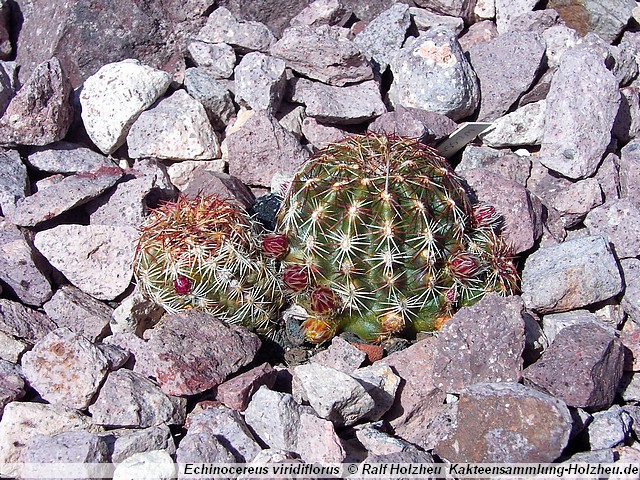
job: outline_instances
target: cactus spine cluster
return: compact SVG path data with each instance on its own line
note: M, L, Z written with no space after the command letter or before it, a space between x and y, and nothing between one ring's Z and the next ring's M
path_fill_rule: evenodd
M268 335L273 333L283 300L274 259L262 254L259 228L243 210L216 196L201 196L191 199L181 196L177 202L168 202L153 211L143 224L134 262L134 273L141 293L171 313L193 308L211 313L226 322L244 325L253 330Z
M315 343L324 342L340 331L350 331L367 341L376 342L400 333L437 330L459 307L474 304L487 292L513 293L516 288L517 274L509 252L497 229L498 218L493 208L485 205L472 206L459 179L444 160L433 150L413 140L391 135L357 135L321 150L296 174L279 213L277 230L282 236L286 250L277 253L282 260L282 282L292 302L305 308L309 316L302 325L306 338Z

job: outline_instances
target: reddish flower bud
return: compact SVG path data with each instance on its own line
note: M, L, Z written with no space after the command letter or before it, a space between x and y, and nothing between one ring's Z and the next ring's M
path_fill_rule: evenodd
M332 322L326 319L311 317L302 323L301 327L307 340L313 343L320 344L332 338L336 334L337 326Z
M298 264L293 264L288 266L284 269L283 276L283 280L286 286L291 290L295 292L301 292L309 285L309 277L307 269L304 265Z
M449 288L445 293L445 298L448 303L452 304L456 302L458 295L457 290L454 285L454 287Z
M490 205L486 204L478 204L473 207L473 220L475 228L492 227L496 223L498 219L498 215L494 207Z
M322 314L326 314L337 311L339 300L331 289L327 287L318 287L310 294L310 306L313 311Z
M380 318L380 323L385 334L386 333L397 333L401 331L405 328L405 322L402 316L397 313L387 313Z
M272 258L281 258L287 254L289 249L289 245L287 236L278 234L273 233L266 235L263 239L262 244L262 248L265 256Z
M478 263L475 257L467 252L459 252L448 259L448 266L451 276L459 280L468 280L474 276L475 276L478 271Z
M175 292L179 295L184 295L188 294L191 290L192 286L192 282L187 276L179 275L177 279L173 282Z

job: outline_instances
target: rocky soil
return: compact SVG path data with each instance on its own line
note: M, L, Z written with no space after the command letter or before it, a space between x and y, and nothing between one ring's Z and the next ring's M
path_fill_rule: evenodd
M15 462L115 462L117 478L130 477L141 464L157 478L170 478L174 462L382 462L549 462L553 461L640 462L640 194L640 11L634 0L555 1L467 0L414 1L297 0L253 2L199 0L134 2L0 0L0 20L0 318L0 476L28 476ZM505 219L505 234L519 257L522 295L505 298L492 295L455 315L437 335L378 347L359 345L339 336L324 350L293 349L279 358L255 334L195 311L168 316L138 294L132 281L132 261L139 226L150 208L178 193L220 193L249 208L263 193L280 193L291 173L317 149L354 132L397 132L436 146L464 121L492 121L493 127L450 159L476 199L493 204Z

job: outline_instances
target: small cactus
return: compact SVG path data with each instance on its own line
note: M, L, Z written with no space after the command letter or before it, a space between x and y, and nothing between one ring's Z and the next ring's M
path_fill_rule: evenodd
M243 325L260 333L270 335L274 333L278 311L284 301L276 274L275 260L261 251L259 227L239 208L216 196L199 196L193 199L182 196L175 202L168 202L153 211L143 224L134 262L135 278L142 293L171 313L193 308L214 314L224 321Z
M433 150L413 140L391 135L355 135L318 152L295 176L279 212L277 230L283 238L275 243L288 247L277 254L282 261L281 279L292 303L304 307L309 316L302 325L306 338L313 343L322 343L341 331L353 332L368 342L377 342L394 335L437 330L459 307L474 304L487 292L496 291L508 296L516 290L518 277L508 247L501 238L497 227L499 219L493 207L485 205L472 206L459 179L444 160Z

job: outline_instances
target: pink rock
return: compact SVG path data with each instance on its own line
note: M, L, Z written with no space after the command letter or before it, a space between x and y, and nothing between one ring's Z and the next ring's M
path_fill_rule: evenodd
M234 377L220 384L217 388L216 399L230 408L241 411L246 409L253 394L263 385L272 388L275 382L277 373L269 363L264 363L246 372Z
M319 462L324 463L341 463L346 457L344 449L340 440L335 431L333 424L329 421L308 413L302 413L300 417L300 425L298 439L295 450L302 458L307 463Z
M334 337L329 347L325 350L319 352L310 358L310 362L319 364L336 369L345 373L351 373L356 369L362 365L366 357L366 353L360 350L340 337Z

